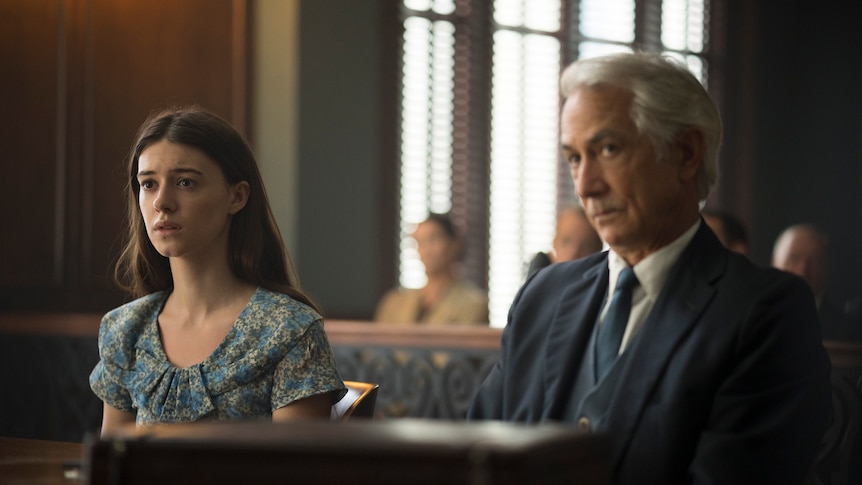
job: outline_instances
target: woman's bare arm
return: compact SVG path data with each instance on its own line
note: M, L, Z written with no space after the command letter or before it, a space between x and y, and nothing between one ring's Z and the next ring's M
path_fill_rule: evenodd
M104 436L109 432L115 430L123 425L133 423L135 422L135 414L117 409L105 403L103 405L103 418L101 431L101 435Z
M296 419L311 418L329 418L332 404L331 394L328 392L297 400L283 407L277 409L273 411L272 418L273 422L282 422Z

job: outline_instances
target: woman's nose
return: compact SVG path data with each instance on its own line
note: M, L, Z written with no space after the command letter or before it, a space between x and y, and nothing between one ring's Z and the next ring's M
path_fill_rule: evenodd
M168 190L161 189L153 200L153 206L156 211L161 212L172 212L175 208L175 204L171 195Z

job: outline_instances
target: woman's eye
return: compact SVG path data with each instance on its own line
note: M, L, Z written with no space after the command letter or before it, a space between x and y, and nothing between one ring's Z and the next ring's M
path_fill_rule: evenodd
M143 181L141 182L140 183L140 187L144 189L148 189L152 188L154 184L153 183L152 181Z
M180 181L179 179L178 185L184 187L190 187L193 185L193 181L189 179L181 179Z

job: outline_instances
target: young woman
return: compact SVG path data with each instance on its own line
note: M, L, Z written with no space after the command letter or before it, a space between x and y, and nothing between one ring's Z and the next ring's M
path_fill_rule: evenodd
M271 418L275 421L308 417L329 417L331 404L345 393L317 308L301 290L274 220L252 151L241 135L221 118L198 108L164 111L148 118L139 130L127 161L128 237L116 267L116 281L136 299L104 315L99 332L100 361L90 375L91 390L104 401L103 435L122 423L136 422L140 425L214 419L218 420Z

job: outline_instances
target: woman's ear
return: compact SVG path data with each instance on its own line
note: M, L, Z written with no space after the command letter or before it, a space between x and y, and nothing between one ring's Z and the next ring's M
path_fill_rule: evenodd
M229 187L231 200L229 208L229 214L234 215L244 208L247 203L250 191L250 184L246 181L241 181Z

